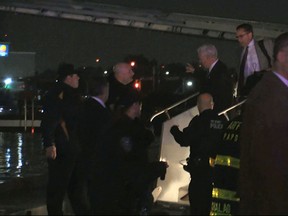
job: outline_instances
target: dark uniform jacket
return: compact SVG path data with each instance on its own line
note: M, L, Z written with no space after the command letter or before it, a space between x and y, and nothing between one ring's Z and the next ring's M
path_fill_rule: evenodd
M173 126L170 130L176 141L182 146L190 146L190 153L188 163L183 168L190 173L191 177L188 189L189 196L190 210L190 215L209 215L211 205L212 183L212 168L209 162L209 158L215 158L217 145L221 137L223 126L223 120L214 110L208 109L200 113L200 115L194 117L186 128L184 128L182 133L177 126Z
M185 146L190 147L190 151L189 160L192 164L193 159L194 160L202 159L205 160L205 165L209 165L208 162L209 157L215 157L217 144L221 137L224 121L224 119L213 110L209 109L204 111L199 115L194 117L190 122L188 126L181 131L180 131L178 127L172 127L171 132L174 137L175 141L181 145L181 146Z
M41 129L43 141L44 149L55 144L57 151L57 156L58 158L66 154L68 154L72 151L76 152L79 150L79 146L76 129L80 105L81 103L81 98L77 90L63 83L58 83L55 87L48 92L45 98L44 105L44 114L41 123Z
M149 162L148 153L148 149L151 143L154 139L153 133L142 124L138 119L133 120L124 114L108 132L103 147L103 166L105 166L105 171L102 177L106 178L105 187L112 191L106 193L111 193L113 198L118 200L120 206L130 205L126 198L130 199L137 194L139 195L149 188L149 184L158 177L165 176L166 170L166 165L162 162ZM131 199L135 201L137 199ZM128 209L132 206L128 207Z
M113 111L116 106L117 106L120 99L124 97L124 96L137 91L133 86L134 82L133 80L131 83L125 85L121 83L113 76L112 76L110 77L109 78L109 97L107 102L106 103L112 110Z
M119 174L119 176L128 177L133 175L141 171L148 161L148 153L147 151L149 146L154 139L154 134L143 126L138 119L133 120L124 114L114 125L108 132L104 146L105 152L109 157L107 164L111 163L109 169L114 170L113 175Z
M214 215L235 215L238 213L239 201L238 189L239 177L240 159L239 161L240 153L240 148L239 144L240 134L239 135L242 122L242 114L235 117L227 123L227 125L224 130L223 136L218 145L216 158L215 159L215 164L213 170L213 190L216 192L212 194L213 201L211 207L211 213Z

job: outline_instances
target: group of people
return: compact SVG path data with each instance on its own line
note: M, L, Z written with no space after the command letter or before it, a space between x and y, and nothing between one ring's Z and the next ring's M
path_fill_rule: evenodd
M78 71L74 69L73 64L64 63L59 65L58 72L58 83L45 95L44 112L41 127L44 147L48 163L47 204L48 215L63 215L63 203L67 193L72 209L76 215L102 215L137 214L144 209L149 210L153 201L152 193L154 182L159 177L164 180L168 166L166 162L150 161L148 157L148 149L154 138L154 133L141 122L141 113L142 99L140 94L132 85L134 72L128 63L120 62L113 67L113 76L109 80L103 77L90 77L87 82L89 91L88 97L84 98L78 93L79 79Z
M192 119L187 127L182 131L175 125L171 127L170 132L180 146L190 147L190 154L186 164L183 168L190 173L191 177L189 187L190 214L195 215L223 214L242 215L283 215L288 213L287 202L287 190L288 186L287 175L287 156L288 102L288 33L282 33L274 40L264 40L258 43L253 37L253 29L250 24L244 23L236 27L236 37L243 48L238 79L238 94L246 100L238 115L229 121L218 115L220 109L215 109L216 105L229 96L223 92L219 94L214 91L203 92L198 97L197 103L199 114ZM214 68L217 64L220 71L225 71L225 67L217 58L217 53L213 45L203 45L198 50L199 59L203 66L209 69L208 76L212 77ZM219 80L224 86L225 80L222 76ZM212 198L217 198L222 201L213 202ZM223 170L223 165L230 168ZM225 198L229 201L223 205ZM234 200L237 205L232 207ZM214 55L214 61L210 60ZM223 108L223 103L219 106ZM212 86L211 82L208 86Z
M254 38L253 28L251 24L247 23L243 23L236 27L236 37L240 45L243 49L241 54L239 68L237 75L234 74L221 59L218 58L218 49L212 44L205 44L197 48L197 52L200 66L200 69L196 63L188 63L186 66L186 75L193 79L197 89L200 93L207 92L213 96L215 103L215 110L219 112L223 111L231 106L235 103L245 99L251 90L261 78L264 73L271 70L273 61L273 51L274 41L271 39L265 39L257 41Z
M59 65L57 85L48 92L45 100L44 113L41 125L44 148L48 163L47 208L49 215L63 215L63 202L67 193L75 215L97 214L101 215L128 214L139 214L142 208L148 208L153 200L151 193L154 187L153 182L160 177L163 181L168 166L166 162L152 161L148 160L148 149L154 138L154 133L141 122L141 95L133 87L133 70L129 64L122 62L113 66L113 76L109 79L102 77L92 77L88 80L89 94L88 98L83 99L77 90L79 83L79 75L72 64ZM281 34L274 40L265 40L258 42L254 39L252 26L246 22L236 27L236 37L243 48L237 86L239 97L247 99L244 106L243 118L227 122L225 118L217 114L232 105L234 86L226 65L218 57L216 46L209 44L202 45L197 50L199 61L203 68L207 69L197 101L199 115L193 118L187 127L182 131L176 126L172 126L170 131L174 138L181 146L190 147L190 154L184 169L192 175L189 187L189 196L191 215L209 215L211 210L213 183L216 179L214 166L223 140L229 141L226 136L235 122L240 122L237 127L237 138L233 139L240 162L239 183L237 179L237 193L240 198L239 214L280 214L287 213L287 158L286 151L288 119L288 33Z

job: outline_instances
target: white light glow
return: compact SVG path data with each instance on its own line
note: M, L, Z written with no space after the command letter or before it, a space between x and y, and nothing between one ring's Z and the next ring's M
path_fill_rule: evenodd
M188 86L192 86L193 84L193 82L191 81L187 81L186 85Z
M10 78L6 78L4 81L5 85L8 85L12 83L12 79Z

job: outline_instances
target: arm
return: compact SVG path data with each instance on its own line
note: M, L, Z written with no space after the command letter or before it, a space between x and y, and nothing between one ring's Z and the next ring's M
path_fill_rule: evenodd
M178 126L174 125L171 127L170 132L173 136L176 142L180 144L180 146L184 147L188 147L191 146L192 142L193 141L195 140L195 136L197 136L198 132L197 128L198 116L195 116L190 122L188 126L181 131L179 130Z
M41 130L42 136L43 146L46 152L46 157L54 159L56 158L55 134L55 132L59 124L60 119L59 110L57 104L58 104L57 100L50 95L46 97L46 102L44 108L44 114L41 123Z

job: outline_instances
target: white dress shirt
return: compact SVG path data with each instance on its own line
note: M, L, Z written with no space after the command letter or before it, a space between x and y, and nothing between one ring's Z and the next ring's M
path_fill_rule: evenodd
M255 42L253 39L248 45L248 53L246 62L244 72L244 83L246 82L246 78L251 75L256 71L260 71L260 67L258 58L255 47ZM244 48L243 53L245 50Z

